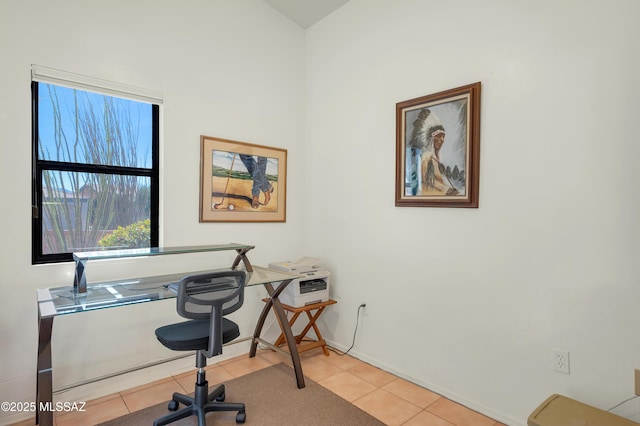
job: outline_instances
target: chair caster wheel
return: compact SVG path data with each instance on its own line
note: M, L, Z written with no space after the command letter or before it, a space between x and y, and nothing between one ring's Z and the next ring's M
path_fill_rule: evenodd
M245 423L246 419L246 413L244 412L239 412L236 417L236 423Z
M176 401L173 400L168 403L168 410L172 411L176 411L178 409L179 405L180 404Z
M219 396L215 398L215 401L220 402L224 402L226 397L225 391L219 395Z

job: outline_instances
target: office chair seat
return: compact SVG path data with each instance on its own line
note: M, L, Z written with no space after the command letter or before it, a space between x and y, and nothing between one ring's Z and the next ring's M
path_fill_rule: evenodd
M160 327L156 331L156 335L159 341L165 346L170 349L178 351L186 351L207 349L209 345L210 320L192 320ZM227 343L235 339L240 336L240 331L238 325L226 318L222 318L223 322L222 328L223 330L223 343Z
M190 320L160 327L156 331L157 339L167 348L178 351L196 351L196 363L197 371L194 395L193 397L174 392L167 408L172 412L154 421L154 426L166 425L192 415L198 416L198 426L206 426L205 414L209 411L237 411L236 423L246 422L245 404L241 403L225 403L225 386L221 383L210 394L205 369L207 358L222 354L222 346L240 336L239 325L223 316L234 312L242 306L244 298L244 287L246 276L244 271L219 271L188 276L179 281L176 308L179 315ZM178 410L180 404L185 406Z

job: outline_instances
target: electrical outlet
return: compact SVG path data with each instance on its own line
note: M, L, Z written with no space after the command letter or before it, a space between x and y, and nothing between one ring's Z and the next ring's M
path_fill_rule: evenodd
M634 383L635 395L640 395L640 369L635 369L634 372Z
M569 352L567 351L554 350L553 356L554 366L554 370L567 374L570 374L570 363Z

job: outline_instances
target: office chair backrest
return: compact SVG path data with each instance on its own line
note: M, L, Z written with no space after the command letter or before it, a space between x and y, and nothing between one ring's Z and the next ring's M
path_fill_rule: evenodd
M228 270L185 276L180 282L177 297L177 312L183 317L190 319L207 319L216 314L223 316L232 313L242 306L244 298L244 287L246 276L244 271Z
M197 363L199 367L206 364L203 357L212 357L222 353L223 339L223 316L235 311L242 306L244 299L244 287L246 276L245 271L237 271L229 270L185 276L179 283L177 299L177 312L183 317L194 320L208 320L209 326L208 349L199 350Z

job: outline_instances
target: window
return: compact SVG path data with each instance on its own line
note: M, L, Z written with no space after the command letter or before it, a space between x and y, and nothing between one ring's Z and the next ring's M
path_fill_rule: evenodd
M34 263L70 261L74 251L88 251L103 248L128 248L149 247L158 246L159 176L159 102L138 96L112 84L96 84L97 80L76 78L67 74L39 68L34 70L32 80L33 138L33 231L32 258Z

